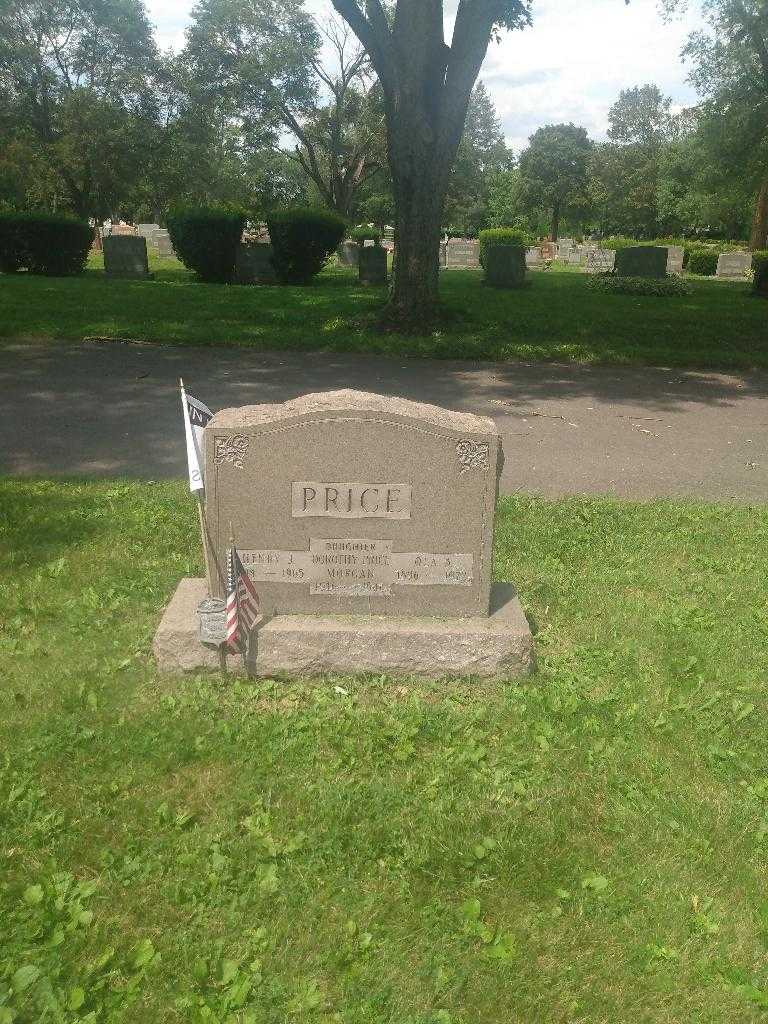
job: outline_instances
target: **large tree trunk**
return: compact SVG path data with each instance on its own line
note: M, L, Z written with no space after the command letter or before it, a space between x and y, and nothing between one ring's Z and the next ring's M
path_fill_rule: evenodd
M750 248L754 251L768 248L768 178L762 184L757 195L750 239Z
M391 321L407 330L426 329L434 318L438 301L439 254L444 193L440 195L440 184L430 176L422 176L420 182L407 180L395 182L395 251L392 283L389 302L385 312L385 321Z
M556 204L553 209L551 225L551 239L553 242L557 242L559 233L560 213L560 205Z
M461 0L457 8L451 47L444 42L443 0L397 0L391 25L382 0L332 0L333 6L344 17L367 50L380 81L385 100L390 168L394 186L396 212L395 269L389 303L384 314L385 323L405 330L428 329L437 311L439 243L442 214L450 173L461 138L470 97L500 8L493 0Z
M428 329L436 314L438 302L439 253L443 210L452 156L448 154L443 155L436 143L433 120L424 116L424 99L419 103L408 102L412 98L404 89L398 98L396 111L388 109L388 146L395 204L395 254L390 300L384 312L384 321L408 330Z

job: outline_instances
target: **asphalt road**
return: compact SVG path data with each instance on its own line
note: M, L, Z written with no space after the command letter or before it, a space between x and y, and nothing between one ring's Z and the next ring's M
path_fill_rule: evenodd
M493 416L503 433L506 459L501 491L557 496L569 494L613 494L623 497L689 496L762 504L768 497L768 373L725 374L657 369L545 364L407 360L318 353L259 353L238 349L85 343L40 344L26 343L0 347L0 472L21 475L90 474L158 479L184 476L185 456L177 380L181 374L190 392L216 410L227 406L280 401L311 391L351 387L422 400L455 409Z

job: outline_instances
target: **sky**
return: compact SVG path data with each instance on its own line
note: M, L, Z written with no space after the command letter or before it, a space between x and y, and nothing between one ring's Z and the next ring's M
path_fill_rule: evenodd
M534 25L526 31L505 34L500 44L492 43L480 74L494 101L508 143L518 154L538 126L569 121L586 128L591 137L598 140L605 138L608 110L622 89L654 81L672 99L675 110L695 102L695 92L685 83L686 71L679 55L687 34L698 25L695 11L683 20L666 25L658 15L656 0L633 0L628 6L621 0L534 0ZM159 44L164 49L181 47L193 2L189 0L146 0ZM328 0L306 0L306 8L321 18L332 11Z

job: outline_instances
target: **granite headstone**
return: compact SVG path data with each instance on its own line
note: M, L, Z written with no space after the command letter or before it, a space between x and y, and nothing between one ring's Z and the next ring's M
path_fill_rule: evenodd
M372 393L345 390L307 395L283 404L224 409L206 426L204 448L209 581L183 580L155 638L155 654L167 671L216 664L198 642L197 654L188 647L201 628L194 609L206 598L225 598L227 551L232 534L243 564L259 594L265 624L258 629L250 672L365 671L445 676L474 674L489 677L521 675L533 667L530 629L511 585L491 583L495 507L503 458L499 430L491 419Z
M684 254L684 250L682 246L671 245L667 247L667 274L682 275L683 271Z
M147 279L151 277L149 270L146 239L137 235L117 235L113 234L103 237L103 244L104 270L107 276L113 278L124 278Z
M235 267L235 284L273 284L277 282L277 276L272 262L273 248L271 244L259 242L240 243L237 251Z
M718 258L716 273L717 278L744 280L751 267L752 261L751 253L738 251L726 253L721 253Z

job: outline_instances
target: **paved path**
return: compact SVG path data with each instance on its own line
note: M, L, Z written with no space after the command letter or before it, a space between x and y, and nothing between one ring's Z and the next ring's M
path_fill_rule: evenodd
M502 489L548 495L609 493L634 498L677 495L764 503L768 497L768 373L727 374L550 364L425 361L317 353L260 353L235 349L70 343L58 345L19 344L0 348L0 473L43 475L68 474L128 475L154 479L182 476L186 468L176 379L182 374L190 390L213 408L283 400L308 391L350 387L382 392L493 416L503 433L506 458Z

